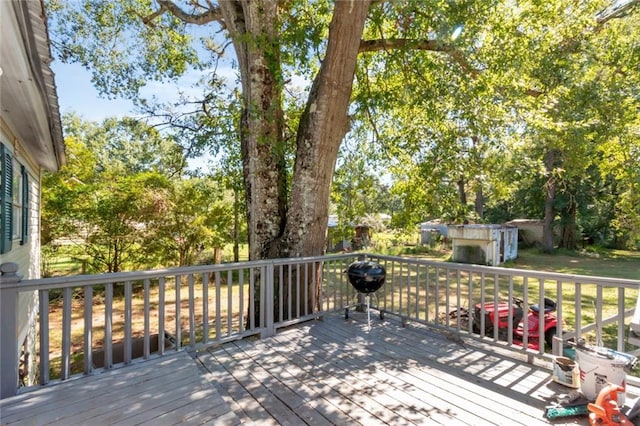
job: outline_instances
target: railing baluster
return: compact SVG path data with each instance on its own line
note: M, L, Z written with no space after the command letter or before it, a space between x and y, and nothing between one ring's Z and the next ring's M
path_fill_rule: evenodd
M163 355L165 352L165 318L165 276L160 276L158 284L158 347L160 355Z
M338 306L342 308L346 305L351 303L349 290L346 287L342 271L347 269L342 264L339 268L336 260L331 263L332 268L332 272L329 276L334 277L334 284L332 287L332 292L328 293L326 310L328 311L337 308ZM346 297L346 303L345 300L345 295Z
M390 294L390 308L389 308L391 312L396 313L395 295L396 291L395 287L396 285L396 274L395 261L392 261L391 266L391 285L389 290ZM387 269L387 273L389 272Z
M404 293L403 295L404 283L404 264L400 264L399 271L398 286L398 311L397 311L401 316L403 313L403 299Z
M473 271L469 269L468 274L468 296L467 309L468 325L467 330L470 334L473 330L473 317L475 308L474 303L475 298L473 296Z
M275 333L273 309L270 309L274 299L274 267L273 263L269 263L263 267L261 275L261 288L264 288L264 292L262 292L261 303L261 311L264 312L264 320L262 337L267 337L272 335Z
M434 309L435 307L434 314L434 321L439 324L440 318L440 302L441 304L440 297L440 268L436 266L434 273L435 273L434 278Z
M556 330L556 335L559 339L563 339L563 332L564 334L563 326L564 322L563 321L564 316L563 309L563 296L562 292L563 288L563 284L561 280L556 280L556 301L557 305L556 312L557 325ZM563 346L561 343L559 348L557 346L557 342L554 338L552 349L552 354L558 356L563 355Z
M254 330L256 326L255 323L255 282L255 271L252 266L249 270L249 290L250 294L249 297L249 301L250 307L249 305L250 314L249 319L250 329Z
M459 318L461 311L462 293L461 295L462 290L461 279L461 271L456 269L456 312ZM456 320L456 328L459 332L461 328L460 321ZM449 312L447 317L449 322ZM446 324L449 325L449 323Z
M203 315L203 341L206 345L210 340L209 331L209 290L209 273L205 272L202 275L202 293Z
M148 359L150 355L150 279L145 279L143 284L144 304L144 320L143 355L143 359Z
M284 304L284 288L286 287L284 278L285 276L285 270L284 265L279 265L278 270L278 276L279 276L277 281L278 285L278 294L277 292L278 300L278 306L280 307L278 310L278 315L279 321L284 321L284 311L285 313ZM289 271L286 275L290 275L290 271L288 267L287 270Z
M419 319L420 317L420 301L421 297L420 286L420 280L421 266L420 264L416 264L416 270L415 291L416 295L415 306L415 317Z
M425 321L429 323L430 317L430 281L430 268L427 264L425 267Z
M314 264L313 271L313 279L314 289L312 297L313 297L313 309L317 310L318 312L322 312L322 282L325 276L324 271L325 262L317 262L317 264Z
M302 290L301 292L300 283L301 285L300 276L300 264L296 262L296 318L300 318L300 305L301 299L300 301Z
M493 294L494 306L498 306L500 302L499 287L499 279L498 274L494 274L493 279ZM499 316L498 312L495 312L494 319L494 326L493 333L494 341L497 341L499 338Z
M93 370L93 354L92 350L93 346L93 339L92 335L93 329L93 287L89 285L83 287L84 307L84 374L90 374Z
M485 282L485 272L481 272L480 279L480 302L481 306L480 313L480 335L484 337L486 335L485 331L487 326L486 321L486 316L485 303L486 299L485 294L486 289Z
M220 272L216 270L215 275L215 312L216 322L215 331L216 329L215 339L217 340L221 339L221 325L222 319L221 321L222 316L221 311L221 279Z
M596 305L594 306L595 312L594 311L595 317L595 322L597 326L596 331L596 343L599 347L603 345L602 327L602 316L603 294L603 287L600 285L596 285Z
M539 305L538 326L538 344L539 348L538 351L540 354L544 353L545 346L546 342L545 323L545 290L544 288L545 280L541 278L539 280L539 286L538 301Z
M508 279L508 304L510 311L517 309L514 305L514 301L513 299L514 295L513 284L513 276L510 275ZM509 345L513 344L513 340L514 330L519 324L514 324L514 315L508 315L508 328L507 332L508 342ZM524 311L523 313L523 321L524 319Z
M448 270L446 270L445 281L446 294L445 297L445 324L447 327L451 324L449 322L450 318L449 316L450 310L450 295L451 291L450 286L450 274Z
M412 299L413 297L417 297L417 293L414 290L413 284L413 280L415 273L415 268L418 266L412 262L408 263L407 290L407 317L410 318L412 317L412 306L414 306Z
M525 276L523 280L523 298L522 296L523 304L522 308L523 310L523 331L522 348L524 349L528 348L528 322L526 316L528 312L529 308L528 293L529 293L528 282L528 276Z
M287 318L292 318L293 310L293 300L292 302L293 294L292 288L293 284L292 281L293 269L292 271L293 265L289 264L291 265L288 265L287 284L286 289L287 287Z
M575 297L574 301L575 311L575 318L576 324L575 322L576 339L582 337L582 323L581 319L582 313L582 288L581 283L577 282L575 284Z
M617 351L624 352L625 348L625 333L626 329L625 322L625 305L624 307L625 299L625 289L622 287L618 287L618 319L617 342Z
M113 283L109 283L105 285L105 327L103 349L104 347L104 369L106 370L111 369L113 362L113 354L112 329L113 325L112 321L113 315Z
M182 347L182 341L181 312L181 293L182 275L175 275L174 279L175 289L175 341L176 351Z
M72 298L72 288L67 287L63 291L63 300L62 337L61 360L61 379L64 380L70 377L71 326Z
M125 281L124 287L125 289L124 293L125 297L124 304L125 302L124 311L124 356L123 358L124 364L130 364L132 357L132 289L132 285L130 281Z
M194 274L189 274L187 279L188 279L189 315L189 344L191 348L195 347L196 343L195 305Z
M233 285L232 272L230 269L227 273L227 336L231 336L233 331L232 323L233 313Z
M303 296L304 304L304 310L303 315L307 315L310 313L309 310L309 286L314 284L309 282L309 263L305 263L304 266L304 277L303 286L304 292Z
M239 281L239 333L243 333L245 329L245 323L244 316L245 312L244 289L244 279L245 269L238 269Z
M39 370L40 376L40 384L44 385L49 383L50 377L50 372L49 368L50 366L49 355L50 351L49 340L49 291L45 289L39 291L39 310L40 354L40 366Z

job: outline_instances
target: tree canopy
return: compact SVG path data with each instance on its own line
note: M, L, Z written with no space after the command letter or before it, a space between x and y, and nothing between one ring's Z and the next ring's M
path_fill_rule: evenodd
M96 87L106 96L128 96L163 124L171 124L187 152L220 151L234 145L241 158L251 258L315 255L324 251L330 191L336 165L349 168L366 162L383 164L393 177L392 195L403 200L399 223L407 226L434 216L458 222L505 220L521 214L545 219L549 238L554 224L561 224L563 244L574 245L579 231L600 229L599 214L609 212L608 223L617 241L635 244L640 240L638 147L639 119L640 19L636 0L615 8L603 0L576 3L570 0L461 2L410 0L399 2L292 0L286 2L133 0L64 2L49 0L54 48L63 61L78 61L91 70ZM150 80L169 82L186 73L200 76L197 95L182 94L183 106L162 105L139 98L139 89ZM357 140L362 159L350 160L347 153L339 154L344 137Z
M43 184L42 243L50 249L66 245L68 254L84 260L87 272L115 272L145 267L189 265L197 263L203 250L219 250L233 238L230 231L233 215L229 192L211 178L183 177L184 157L175 155L178 146L174 140L162 136L153 128L132 119L106 119L102 124L86 122L73 115L63 117L65 130L68 162L58 173L44 175Z

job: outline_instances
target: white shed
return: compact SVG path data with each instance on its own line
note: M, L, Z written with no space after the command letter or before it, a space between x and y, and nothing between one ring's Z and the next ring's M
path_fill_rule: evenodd
M434 239L440 236L447 238L448 236L448 225L437 220L432 221L424 222L420 224L420 232L421 236L420 243L424 245L428 245L434 242Z
M452 247L453 251L452 258L454 262L483 264L495 266L503 262L517 258L518 234L518 228L514 226L489 224L473 224L471 225L450 225L448 228L448 235L452 242Z

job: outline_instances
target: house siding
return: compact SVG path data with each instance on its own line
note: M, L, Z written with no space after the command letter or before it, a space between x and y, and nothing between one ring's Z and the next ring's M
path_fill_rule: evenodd
M40 278L40 238L41 174L34 161L8 129L8 125L4 122L0 129L0 142L7 147L16 161L25 168L28 175L28 224L26 240L14 239L10 251L1 255L0 264L10 262L18 264L18 273L25 279L33 279ZM25 357L30 365L22 372L24 384L31 385L35 377L34 365L36 358L35 325L38 312L38 299L36 291L28 293L20 293L18 301L19 316L18 321L18 335L21 351L34 355ZM14 173L21 173L20 169L14 169Z

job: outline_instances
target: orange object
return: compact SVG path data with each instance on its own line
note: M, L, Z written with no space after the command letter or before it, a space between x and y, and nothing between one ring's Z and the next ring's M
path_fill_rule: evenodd
M598 393L595 403L589 403L587 408L590 411L589 418L590 425L610 426L632 426L633 424L620 410L617 401L617 393L626 391L620 385L609 384Z

